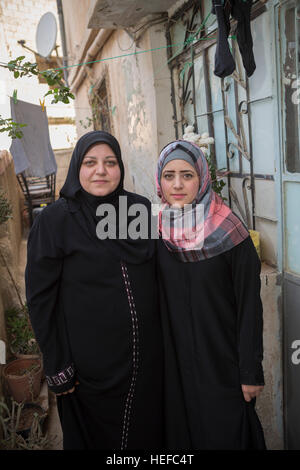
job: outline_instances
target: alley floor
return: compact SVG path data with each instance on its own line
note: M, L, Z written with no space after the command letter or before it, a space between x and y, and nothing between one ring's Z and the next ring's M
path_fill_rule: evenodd
M62 450L62 433L57 410L55 394L49 391L48 398L49 407L48 410L48 416L46 420L43 428L44 432L48 434L49 442L50 440L50 450ZM20 290L21 297L25 302L25 290L24 273L26 265L27 255L27 238L28 234L24 233L20 249L20 260L18 278L18 283Z

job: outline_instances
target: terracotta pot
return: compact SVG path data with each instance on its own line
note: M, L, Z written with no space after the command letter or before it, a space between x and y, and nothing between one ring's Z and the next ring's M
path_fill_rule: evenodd
M18 353L14 353L14 355L16 358L17 359L39 359L42 357L38 354L26 354Z
M25 403L21 412L17 433L21 435L24 439L28 438L33 422L35 413L39 415L39 422L41 426L42 426L47 414L43 408L39 405L35 403Z
M40 359L16 359L5 366L3 370L3 375L9 390L14 400L19 403L22 402L34 401L39 396L41 385L42 367Z
M42 357L41 354L27 354L15 353L14 355L16 359L38 359L42 361ZM42 382L45 378L45 376L44 369L42 369L41 380Z

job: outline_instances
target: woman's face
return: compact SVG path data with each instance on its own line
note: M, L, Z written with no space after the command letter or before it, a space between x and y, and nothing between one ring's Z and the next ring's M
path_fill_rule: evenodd
M195 198L198 192L199 186L199 177L194 167L184 160L175 159L167 163L163 169L161 179L161 186L162 192L167 202L172 206L182 208L186 204L190 204Z
M80 183L83 189L94 196L105 196L113 192L118 186L121 177L121 173L117 158L110 146L104 143L100 143L92 146L87 152L84 157L80 168L79 177Z

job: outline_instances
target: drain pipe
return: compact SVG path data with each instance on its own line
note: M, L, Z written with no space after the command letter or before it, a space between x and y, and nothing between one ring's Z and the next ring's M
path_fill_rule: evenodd
M56 0L59 20L61 39L62 43L63 59L63 70L65 82L67 87L69 86L68 83L68 69L66 68L68 64L67 57L67 51L66 42L65 29L63 12L62 5L62 1L60 0Z
M88 62L93 61L101 49L112 34L116 30L112 29L100 29L92 44L87 51L82 62L84 63ZM75 93L87 75L85 68L87 66L81 66L78 73L75 77L70 87L72 92Z

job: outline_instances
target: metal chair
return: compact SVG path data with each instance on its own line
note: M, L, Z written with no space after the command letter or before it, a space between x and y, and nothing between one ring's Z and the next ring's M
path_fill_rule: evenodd
M17 174L17 178L23 193L25 197L25 202L29 213L30 223L32 226L33 220L33 209L40 206L42 204L52 204L55 200L55 195L56 173L53 173L44 177L34 177L26 176L25 172Z

